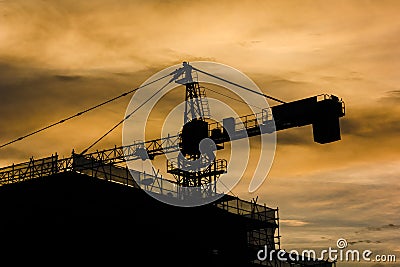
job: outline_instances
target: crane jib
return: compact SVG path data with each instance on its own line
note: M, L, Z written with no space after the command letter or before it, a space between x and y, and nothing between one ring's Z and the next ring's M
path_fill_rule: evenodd
M314 141L323 144L341 140L340 131L339 118L345 116L344 102L335 96L331 95L320 95L308 98L274 106L258 114L252 114L236 118L225 118L222 122L208 123L208 137L213 140L216 144L217 149L222 149L224 142L273 132L291 128L312 125L313 129ZM146 158L154 159L154 157L162 154L179 151L182 146L182 139L180 135L173 135L153 140L137 143L131 145L94 152L86 155L95 159L115 163L124 161L144 159L140 149L144 149ZM242 127L238 127L237 120L242 120Z
M339 118L345 116L344 102L337 97L332 95L319 95L296 101L286 103L271 107L269 111L271 113L270 117L261 115L262 119L261 125L258 116L245 116L241 117L241 124L245 126L238 129L238 119L232 118L225 118L221 124L215 124L210 130L210 137L217 145L232 140L239 139L291 128L312 125L313 129L314 141L318 143L323 144L341 140Z

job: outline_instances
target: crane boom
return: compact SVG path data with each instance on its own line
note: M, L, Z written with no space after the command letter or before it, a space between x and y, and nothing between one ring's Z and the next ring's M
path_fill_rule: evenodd
M341 140L339 118L345 116L345 110L344 101L333 95L320 95L312 97L282 104L266 109L259 113L252 114L237 118L225 118L222 122L218 122L209 124L208 136L204 136L211 139L218 145L234 140L264 134L291 128L312 125L313 129L314 141L323 144ZM125 160L152 159L156 156L164 154L179 151L182 147L181 134L174 135L142 142L136 142L127 146L122 146L86 154L84 156L107 163L120 163ZM274 122L275 127L271 126Z
M330 95L324 94L274 106L269 109L265 109L260 113L244 116L237 119L229 118L224 119L222 125L215 123L215 126L211 125L211 131L210 138L217 144L237 139L254 136L295 127L299 127L308 125L312 125L313 129L314 141L321 144L337 141L341 139L339 122L339 118L345 116L345 109L344 102L334 95ZM240 124L244 124L241 129L237 129Z

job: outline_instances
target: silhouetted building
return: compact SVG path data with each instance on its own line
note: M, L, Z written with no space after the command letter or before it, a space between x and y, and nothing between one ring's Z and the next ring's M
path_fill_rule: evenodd
M1 259L7 259L11 251L19 255L28 255L31 263L44 263L51 258L61 262L80 263L87 261L94 265L112 261L114 266L147 266L325 266L332 266L332 263L319 262L287 263L275 260L257 261L257 252L266 245L269 250L280 248L278 210L227 195L212 203L196 207L181 207L165 204L155 199L138 187L130 172L123 168L78 157L74 154L71 158L61 159L56 155L51 157L27 162L0 169L0 199L2 206L0 229L2 229L1 242L8 245L2 251ZM11 257L15 262L19 258Z

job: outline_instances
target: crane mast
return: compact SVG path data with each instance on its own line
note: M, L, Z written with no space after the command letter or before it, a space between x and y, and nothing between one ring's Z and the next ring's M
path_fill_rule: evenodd
M173 175L180 191L181 189L190 193L207 194L199 197L208 197L216 194L216 182L219 176L227 171L227 161L223 159L215 159L214 150L211 143L204 142L209 136L209 123L205 120L210 117L210 112L204 88L201 87L197 81L193 81L193 78L191 74L192 70L188 64L184 64L184 68L188 68L182 72L184 77L176 82L185 85L185 101L184 124L180 136L179 146L180 152L177 158L167 160L167 172ZM189 186L191 190L186 190Z

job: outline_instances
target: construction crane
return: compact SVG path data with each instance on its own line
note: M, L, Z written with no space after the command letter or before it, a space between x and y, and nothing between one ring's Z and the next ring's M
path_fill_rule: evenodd
M211 196L216 195L216 182L220 175L227 172L227 160L215 158L214 151L224 148L224 143L236 140L302 126L312 125L314 141L321 144L325 144L341 140L339 119L345 115L345 103L335 95L323 94L287 103L283 101L234 83L210 73L204 71L184 62L182 67L156 80L160 80L169 76L173 75L169 82L173 82L185 86L185 97L184 124L181 131L177 134L151 140L134 142L133 144L87 153L88 148L78 155L73 152L72 158L60 160L53 158L43 159L43 162L51 161L46 171L36 172L33 161L0 169L0 179L5 183L10 183L31 177L39 177L45 174L71 169L79 171L114 165L135 160L153 160L157 156L175 152L181 152L177 158L167 160L167 172L175 177L174 184L183 192L188 188L200 188ZM204 88L191 76L194 71L200 72L254 93L271 99L281 104L263 109L260 113L251 114L237 118L229 117L217 122L209 121L210 112ZM154 82L154 81L142 86L48 126L2 145L2 147L10 144L71 119L131 93ZM209 140L213 141L207 143L205 153L200 147L203 140ZM159 178L154 174L151 179L145 180L147 185ZM108 132L109 133L131 115L128 115ZM131 176L140 176L138 172L133 175L131 171ZM239 121L242 127L237 127ZM106 135L103 135L95 144ZM35 175L26 175L33 172ZM141 107L142 103L136 110Z
M258 113L235 118L231 117L225 118L220 122L212 122L208 120L210 111L204 88L191 76L194 70L203 72L208 75L216 76L195 68L185 61L182 68L175 70L173 79L169 80L185 86L185 97L184 124L180 133L157 139L139 142L129 145L85 154L85 157L113 164L140 159L144 160L148 159L153 160L157 155L180 151L178 158L167 160L167 172L175 177L174 183L178 185L180 190L187 188L203 188L204 192L208 192L210 196L216 194L216 182L220 175L227 172L227 161L223 159L216 159L213 151L224 148L224 143L236 140L296 127L312 125L314 141L321 144L325 144L341 140L339 118L345 116L345 106L343 101L334 95L323 94L287 103L271 97L274 101L280 101L279 105L264 109ZM201 141L211 139L214 143L208 143L208 152L201 151ZM244 127L237 127L239 120Z
M253 93L275 100L281 104L263 109L260 113L251 114L237 118L229 117L217 122L210 122L210 112L204 88L192 76L192 72L195 68L185 61L183 67L173 72L171 80L185 87L185 96L184 125L178 134L152 140L135 142L131 144L89 153L84 152L77 154L73 152L71 157L59 159L57 154L50 157L30 161L6 167L0 169L0 185L9 184L65 172L78 173L138 188L139 186L148 192L169 196L176 191L169 191L160 183L157 188L157 192L151 188L156 183L165 181L156 174L148 174L134 170L129 170L127 166L123 168L118 164L136 160L154 160L157 156L180 151L178 158L167 160L167 172L174 176L173 186L177 186L177 200L191 196L187 194L197 192L192 188L201 188L203 193L212 198L219 195L216 191L216 183L219 177L227 171L227 160L215 158L214 150L224 149L224 143L259 135L268 134L290 128L312 125L315 143L325 144L341 140L339 119L345 115L345 106L343 101L334 95L319 95L287 103L255 91ZM279 219L278 210L256 204L256 199L251 202L245 202L226 194L223 201L215 202L216 207L241 216L240 225L247 226L241 229L240 239L247 237L248 255L255 255L261 245L268 246L268 251L280 249ZM76 117L146 86L144 85L100 104L7 143L0 148L15 142ZM178 222L189 226L182 229L197 229L199 224L193 224L185 217L183 221ZM264 266L280 266L280 262L275 260L261 263ZM215 228L211 220L205 224L206 230ZM203 141L208 139L212 141L205 144L209 149L202 149ZM223 215L228 221L231 217ZM237 127L239 120L242 127ZM107 133L116 128L120 122ZM183 246L192 245L185 242ZM188 234L187 230L180 233ZM131 231L135 236L137 231Z

